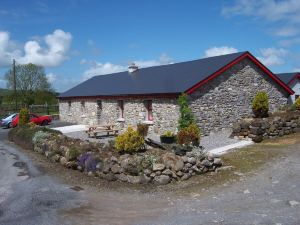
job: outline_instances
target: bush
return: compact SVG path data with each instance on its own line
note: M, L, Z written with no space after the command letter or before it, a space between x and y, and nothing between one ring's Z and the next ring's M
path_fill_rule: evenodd
M188 105L188 101L187 98L185 94L181 94L178 99L178 103L180 107L180 117L178 123L178 130L180 130L186 128L190 125L194 123L195 121L194 115L193 114L191 110Z
M300 97L298 97L293 105L293 108L297 109L295 110L300 110Z
M115 143L115 147L117 151L122 152L128 152L126 153L136 152L144 148L144 138L135 130L131 127L128 127L127 131L117 137Z
M71 161L76 160L80 155L81 154L79 150L80 149L75 148L77 147L72 147L69 149L69 153L68 160Z
M40 144L44 139L48 138L51 134L47 132L42 131L38 131L35 133L34 134L32 139L32 143L35 144Z
M170 131L166 131L165 133L160 136L167 137L175 137L174 133L173 133Z
M19 113L19 120L18 125L22 126L30 122L30 120L29 113L27 108L22 108Z
M149 128L147 124L143 124L139 123L137 125L137 131L141 136L146 137L148 133L148 130Z
M188 127L183 129L178 132L177 136L177 140L179 144L184 145L182 144L188 145L193 144L191 145L198 146L199 146L200 142L200 131L199 127L195 124L194 123L188 126Z
M8 137L10 141L14 142L24 148L29 149L33 149L33 138L37 132L41 131L46 133L53 134L61 134L61 132L55 130L49 129L45 127L30 127L30 125L26 124L28 125L20 126L19 126L10 130L8 134Z
M269 106L269 102L267 93L263 91L259 92L258 92L253 100L252 105L252 109L255 116L255 117L262 118L266 117L268 116Z

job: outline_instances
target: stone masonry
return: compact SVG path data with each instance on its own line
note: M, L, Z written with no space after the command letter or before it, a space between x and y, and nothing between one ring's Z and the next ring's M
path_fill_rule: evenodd
M220 75L203 85L190 95L190 106L202 131L203 135L209 134L210 131L214 131L232 127L235 122L252 114L251 103L254 97L258 91L266 91L269 97L270 111L273 112L287 104L287 94L268 76L264 72L248 59L244 59ZM153 121L147 121L146 117L147 112L145 104L145 99L130 99L124 99L124 119L119 118L120 112L118 105L118 100L110 99L93 99L65 100L60 100L60 118L64 121L90 125L113 123L117 124L122 131L129 126L135 126L139 123L145 123L149 124L149 133L162 134L166 131L176 132L179 115L179 107L176 99L152 99Z
M232 67L222 74L207 83L191 94L190 99L190 106L196 117L198 125L201 127L203 134L207 134L211 131L219 130L223 128L232 127L235 122L252 114L252 108L251 110L252 101L258 91L264 91L268 94L270 107L270 111L273 112L287 104L287 94L283 92L281 88L267 75L264 72L248 59L244 59Z
M151 133L162 134L167 131L177 132L177 123L179 116L179 107L177 106L176 99L153 99L152 101L153 121L147 121L146 116L147 112L144 99L124 99L124 119L120 118L120 110L118 104L118 100L111 100L107 99L99 100L101 102L100 106L97 104L97 100L83 100L59 100L60 120L74 123L90 125L105 124L109 124L116 123L121 130L125 129L129 126L135 126L139 123L144 123L149 124L149 132Z

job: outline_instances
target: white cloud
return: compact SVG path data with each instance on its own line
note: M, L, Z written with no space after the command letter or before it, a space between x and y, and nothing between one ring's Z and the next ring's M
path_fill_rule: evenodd
M68 59L67 54L70 48L72 37L73 36L69 33L59 29L50 34L47 35L42 39L45 43L47 47L42 47L41 43L37 39L28 41L24 45L24 51L16 45L14 41L10 39L10 34L4 31L0 32L0 67L10 66L11 62L14 57L17 61L17 62L22 64L27 63L32 63L43 66L48 67L53 67L58 66Z
M300 67L299 68L295 68L294 67L293 72L300 72Z
M276 66L281 65L285 62L284 57L287 55L288 51L282 48L277 49L275 48L266 48L264 49L260 49L260 52L261 56L257 57L264 65L269 66Z
M228 16L242 15L252 17L255 19L258 19L264 22L277 24L275 28L277 31L273 34L281 36L290 36L297 35L299 30L300 18L300 0L288 0L284 1L268 0L259 1L255 0L236 0L234 4L230 6L223 7L222 14ZM281 28L278 29L279 25Z
M214 47L210 48L205 51L205 57L209 57L222 55L234 53L238 52L238 50L236 48L232 47L224 46L220 46L222 47Z
M54 83L52 82L56 81L56 75L52 73L48 73L47 75L46 73L46 77L49 83Z
M283 28L279 28L276 32L275 30L275 34L278 36L285 37L289 37L297 35L299 32L299 30L297 28L293 27L281 27Z
M114 73L123 71L127 71L128 65L121 65L115 64L108 62L104 63L98 62L94 62L88 61L83 59L81 62L83 64L93 64L89 69L85 71L83 75L83 79L86 80L96 75L102 75ZM168 64L172 63L172 59L167 55L168 54L162 53L158 59L150 60L135 60L131 61L133 62L141 68Z

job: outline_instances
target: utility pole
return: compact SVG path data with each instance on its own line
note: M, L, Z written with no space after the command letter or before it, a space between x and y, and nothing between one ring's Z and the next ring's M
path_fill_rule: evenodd
M16 78L15 63L15 59L13 59L13 82L14 86L13 84L14 88L14 93L15 103L15 107L16 113L18 109L17 108L17 100L16 85Z

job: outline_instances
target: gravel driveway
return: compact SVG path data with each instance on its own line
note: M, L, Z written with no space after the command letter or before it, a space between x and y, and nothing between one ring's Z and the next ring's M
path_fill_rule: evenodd
M269 146L263 145L256 145L258 149L265 152L267 162L260 168L248 173L237 173L235 181L227 182L226 178L219 184L204 188L202 184L205 180L211 185L219 178L223 178L222 172L205 176L199 176L188 181L155 188L142 188L123 184L117 188L107 183L101 183L99 189L89 185L81 185L84 190L77 192L71 189L70 186L62 183L52 176L44 173L33 164L31 160L19 150L0 140L0 224L16 224L20 225L43 224L93 224L97 225L106 224L134 224L138 225L159 224L189 225L210 224L226 224L230 225L241 224L300 224L300 134L282 140L288 140L288 144L280 144L276 145L277 141L270 142ZM65 170L60 173L70 174L72 182L80 184L80 180L76 181L76 176L82 176L76 171ZM245 166L252 163L242 157L241 163ZM91 180L90 184L98 182L98 178L86 177ZM275 151L279 154L274 158L268 151ZM5 133L1 129L0 138L5 138ZM50 163L58 169L63 168ZM48 163L41 160L39 163Z

